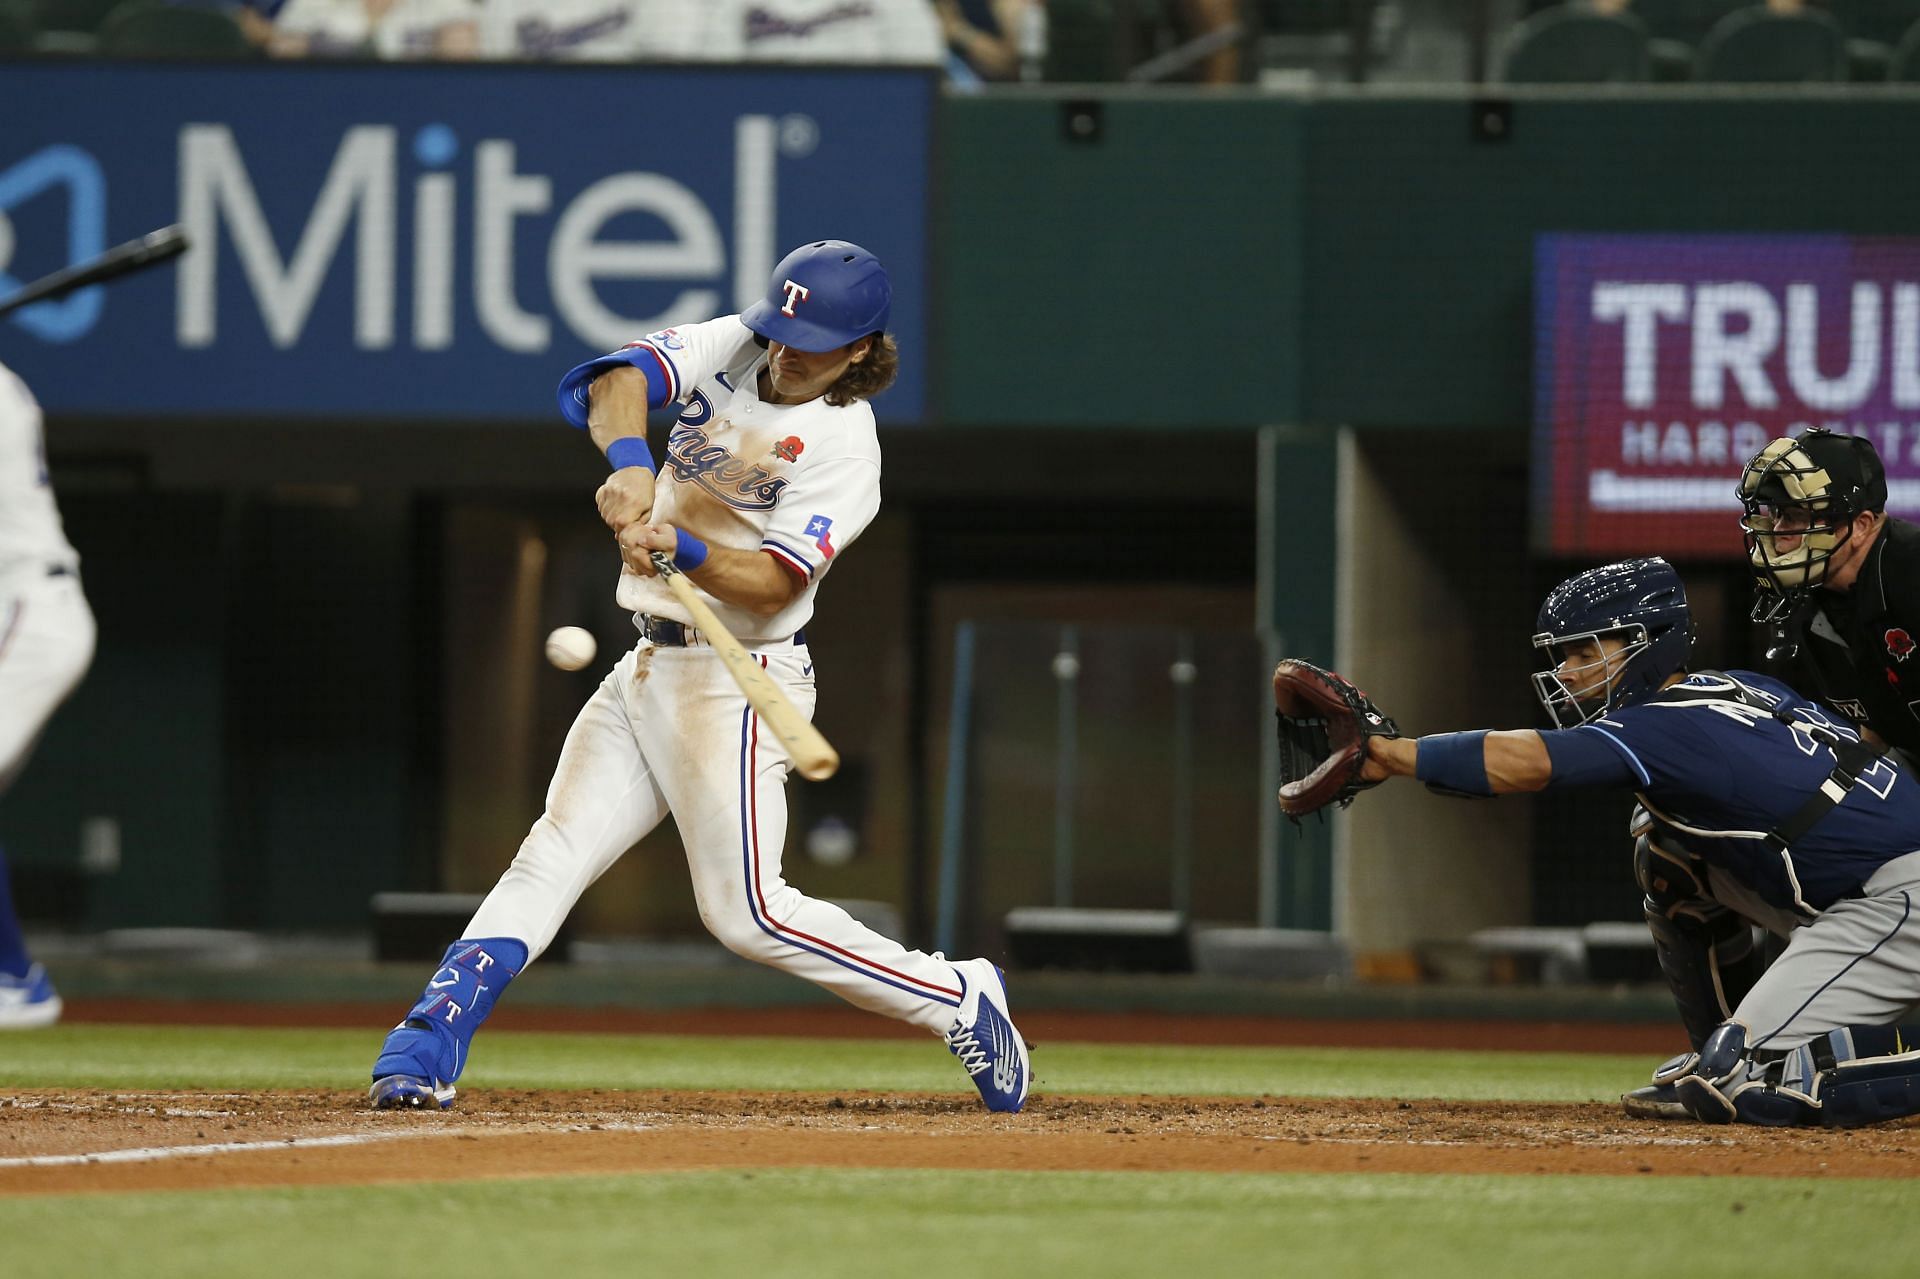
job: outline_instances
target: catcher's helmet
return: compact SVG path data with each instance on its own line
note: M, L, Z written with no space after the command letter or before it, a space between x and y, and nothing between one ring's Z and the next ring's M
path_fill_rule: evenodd
M1756 599L1751 615L1755 621L1773 621L1792 610L1806 593L1824 581L1832 556L1846 540L1855 515L1883 510L1888 497L1884 468L1870 440L1814 427L1800 437L1775 439L1746 463L1737 491L1745 512L1741 519L1749 560L1755 572ZM1793 539L1791 549L1780 550L1779 541Z
M1552 665L1533 676L1537 696L1557 727L1571 727L1653 696L1671 675L1685 671L1694 635L1684 589L1678 574L1666 560L1657 557L1614 563L1583 572L1557 585L1540 608L1534 646L1547 651ZM1599 664L1603 698L1591 686L1578 698L1561 677L1559 647L1580 641L1595 641L1609 634L1626 640L1621 652Z
M759 336L802 351L817 353L834 350L868 335L885 331L889 319L891 292L887 272L873 253L846 241L828 240L808 244L789 253L774 269L766 296L742 311L741 320Z

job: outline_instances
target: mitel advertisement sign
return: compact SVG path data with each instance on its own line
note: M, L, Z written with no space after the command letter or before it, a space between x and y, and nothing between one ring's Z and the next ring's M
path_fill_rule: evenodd
M455 65L263 66L49 63L9 65L0 93L0 293L169 222L184 223L196 246L170 267L20 311L0 323L0 361L16 368L53 411L179 415L377 416L423 419L549 418L556 380L572 363L663 326L735 311L762 294L779 256L804 240L839 237L866 245L887 263L895 290L892 325L903 352L901 381L874 406L883 422L914 422L925 412L926 231L934 78L925 70Z

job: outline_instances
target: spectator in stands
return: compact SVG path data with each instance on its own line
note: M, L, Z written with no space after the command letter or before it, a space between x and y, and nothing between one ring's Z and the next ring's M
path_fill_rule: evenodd
M1005 81L1023 78L1021 39L1027 23L1045 21L1044 0L933 0L934 8L950 51L983 80Z
M1239 0L1181 0L1180 9L1187 40L1192 40L1239 25ZM1227 45L1201 62L1195 76L1201 83L1218 84L1235 84L1241 80L1240 46L1237 41Z
M679 44L668 56L731 62L764 61L875 63L938 65L945 59L940 21L928 0L708 0L698 6L699 17L687 24Z
M670 58L691 56L677 52L687 39L687 28L697 22L702 0L485 0L481 31L481 48L486 57L538 61L628 61L644 58Z
M478 12L471 0L286 0L274 21L269 51L280 57L384 58L388 59L471 58L478 52Z
M172 7L212 9L226 13L233 18L249 42L258 49L269 49L274 30L273 23L279 11L286 6L286 0L162 0Z

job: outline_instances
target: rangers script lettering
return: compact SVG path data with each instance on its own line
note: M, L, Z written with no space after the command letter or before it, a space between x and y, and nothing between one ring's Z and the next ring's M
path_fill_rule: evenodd
M765 467L739 459L723 445L712 443L706 434L694 427L682 425L675 430L670 440L666 463L677 479L695 483L719 500L736 509L746 511L771 510L789 483L788 479L774 476Z

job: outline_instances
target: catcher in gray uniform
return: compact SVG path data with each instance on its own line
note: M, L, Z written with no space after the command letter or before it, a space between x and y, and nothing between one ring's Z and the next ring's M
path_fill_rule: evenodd
M1294 815L1349 801L1363 787L1410 775L1443 793L1475 797L1567 787L1617 788L1635 793L1643 809L1638 862L1656 937L1669 933L1663 963L1685 946L1669 974L1696 1048L1664 1066L1638 1113L1687 1116L1707 1122L1848 1127L1920 1113L1920 1027L1906 1025L1920 1001L1920 790L1908 767L1833 711L1763 673L1687 671L1693 627L1679 577L1663 559L1605 565L1562 582L1542 605L1534 644L1549 655L1534 684L1556 730L1466 731L1409 738L1341 677L1289 660L1274 674L1283 763L1282 809ZM1786 949L1723 1016L1718 941L1727 918L1745 935L1749 918L1787 934Z

